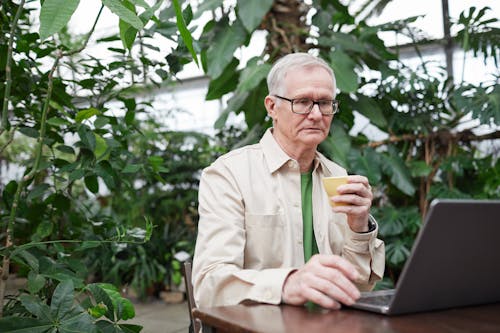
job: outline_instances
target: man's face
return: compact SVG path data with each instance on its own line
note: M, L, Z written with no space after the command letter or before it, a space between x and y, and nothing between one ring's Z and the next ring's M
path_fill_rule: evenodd
M293 155L294 151L299 153L305 149L314 149L327 137L333 116L322 115L317 105L315 105L309 114L296 114L291 111L291 103L273 96L267 96L265 102L268 113L273 119L274 127L273 134L279 143L286 152ZM320 67L309 67L307 68L295 68L290 70L286 75L282 97L293 99L306 97L315 100L333 99L334 86L332 78L326 70Z

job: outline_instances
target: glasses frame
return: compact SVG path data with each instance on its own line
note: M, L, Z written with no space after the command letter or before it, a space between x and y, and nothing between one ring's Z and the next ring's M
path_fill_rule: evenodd
M308 98L299 98L291 99L281 96L277 95L273 95L273 96L291 103L291 111L296 114L302 114L300 115L308 114L311 112L314 107L314 105L318 105L318 108L321 114L327 116L332 116L339 112L339 101L337 100L331 100L332 104L332 106L334 109L333 113L326 113L322 112L321 108L319 103L322 101L330 101L328 100L315 100ZM312 101L312 105L311 106L307 112L295 112L293 106L295 101L299 100L303 100L304 99L308 99Z

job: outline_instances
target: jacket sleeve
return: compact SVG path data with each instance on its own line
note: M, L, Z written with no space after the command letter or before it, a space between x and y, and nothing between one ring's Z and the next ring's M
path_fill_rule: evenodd
M384 242L377 238L378 229L378 225L374 218L370 216L371 221L376 224L375 230L367 233L358 233L354 232L346 225L346 231L344 236L346 240L344 246L342 256L356 266L360 275L359 279L356 284L360 291L368 291L372 289L377 281L381 280L384 274L385 262L385 251Z
M206 168L202 174L199 191L199 216L198 232L193 263L193 272L192 277L194 295L197 306L210 306L233 305L247 300L278 305L281 301L281 294L284 281L293 268L278 268L258 270L244 269L244 256L246 239L245 224L245 211L244 202L237 183L229 170L221 163L216 162L211 166Z

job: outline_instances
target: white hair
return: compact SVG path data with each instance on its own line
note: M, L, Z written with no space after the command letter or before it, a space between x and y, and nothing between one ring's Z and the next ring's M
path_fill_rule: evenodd
M285 77L289 70L300 68L304 68L319 67L324 69L329 73L332 78L334 90L333 93L335 97L336 90L336 82L334 73L330 66L322 59L307 53L293 53L285 56L276 61L267 76L267 82L269 93L270 95L283 93Z

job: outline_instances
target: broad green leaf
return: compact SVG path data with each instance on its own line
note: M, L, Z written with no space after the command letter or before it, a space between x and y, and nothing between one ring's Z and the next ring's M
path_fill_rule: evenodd
M104 315L111 321L113 321L113 322L118 320L115 316L115 308L113 303L110 297L99 284L90 284L85 287L92 293L92 294L97 304L101 303L105 305L107 310Z
M357 52L366 52L366 49L363 43L359 41L356 37L352 35L347 33L335 32L330 32L331 36L320 36L318 39L318 43L321 45L331 47L340 47L345 50L351 50Z
M267 85L263 83L255 89L251 91L242 108L245 114L245 120L247 124L248 128L252 128L258 124L262 124L267 114L264 104L264 99L268 92Z
M95 152L96 143L96 139L94 134L87 126L83 125L78 128L78 133L80 138L82 142L87 148L93 152L94 150Z
M199 18L204 12L210 12L223 5L223 0L203 0L197 8L195 15L195 19Z
M148 3L144 0L128 0L129 2L133 4L144 8L147 9L151 8ZM160 1L159 1L157 2L162 2Z
M390 176L391 183L397 187L401 191L409 196L412 196L416 190L412 183L410 172L394 147L390 146L388 154L382 155L382 169L386 175Z
M271 64L265 63L259 64L260 58L257 57L250 60L247 64L244 70L242 71L237 89L239 91L249 91L253 89L259 85L266 78L271 68Z
M337 84L337 88L344 92L354 92L359 88L358 81L358 76L354 70L355 64L351 57L342 51L337 49L330 54L330 64L334 72Z
M0 318L0 326L2 330L2 333L45 333L50 332L53 327L52 322L45 320L33 318L25 317L21 319L17 316L8 317Z
M207 94L206 95L206 100L212 100L221 98L225 94L232 91L236 88L238 81L239 73L236 69L239 63L239 62L235 57L231 62L226 68L222 74L217 78L210 81Z
M351 141L350 137L344 128L334 121L330 130L330 134L320 145L320 149L326 156L334 161L343 167L347 167L348 165L347 155L351 148Z
M141 164L127 164L122 170L121 172L124 173L134 173L140 170L142 166Z
M53 126L55 126L57 127L66 125L67 126L71 124L70 122L65 119L57 117L54 117L47 119L47 123Z
M234 52L244 43L247 37L247 32L239 20L237 20L230 26L219 26L217 34L213 42L209 47L207 51L207 74L212 78L216 78L220 76L224 70L232 61ZM218 24L226 25L225 21Z
M89 308L88 311L93 318L99 318L105 315L108 310L108 309L104 303L101 302L96 305L92 307Z
M49 306L40 300L38 296L22 294L19 298L22 304L28 311L39 319L45 322L48 321L52 321L53 317L51 312Z
M86 186L89 191L95 194L98 193L99 189L99 186L97 177L95 175L85 176L84 181Z
M99 162L96 166L95 171L96 175L97 175L102 178L102 179L105 183L109 189L114 189L116 185L116 183L114 177L115 174L113 169L109 162L104 160L104 161Z
M32 294L34 294L41 290L44 287L46 279L41 275L36 273L35 271L30 271L28 275L27 286L27 290Z
M98 109L91 107L92 108L82 110L77 113L75 117L75 121L79 123L80 123L84 120L88 119L96 115L100 115L101 113Z
M358 94L358 101L353 102L353 109L357 111L369 119L374 125L380 127L378 128L385 129L387 126L387 121L379 105L372 99L364 95Z
M143 327L138 325L130 324L118 324L119 328L125 333L140 333Z
M121 19L119 21L119 27L120 37L122 41L123 46L130 51L136 38L138 30L132 27L132 25L125 21ZM124 0L122 3L123 5L135 14L136 13L134 4L127 0Z
M95 329L95 325L92 318L88 312L84 310L79 306L76 306L67 312L60 322L60 327L59 331L62 333L71 333L76 332L87 333L97 333L97 330Z
M270 9L273 4L274 0L261 0L257 1L245 0L239 0L237 5L238 11L238 16L242 22L244 26L249 33L252 33L256 27L260 24L262 20L265 15Z
M80 0L45 0L41 8L40 13L40 38L42 41L61 30L62 28L66 26L71 17L75 11L79 4Z
M36 231L36 236L40 237L38 238L41 239L47 237L52 234L53 230L53 223L49 220L47 221L43 221L37 226Z
M214 125L214 129L221 129L225 124L229 115L231 112L238 113L245 102L249 95L249 92L237 92L228 100L228 104L225 110L221 114L216 121Z
M16 256L23 260L34 272L38 272L39 268L39 262L37 258L32 254L26 250L17 250L13 252L13 257L14 255Z
M350 150L348 155L349 165L349 172L357 174L362 175L367 177L372 185L373 187L380 183L382 176L380 168L380 159L377 152L370 148L368 148L363 151L363 154L356 150Z
M182 10L178 0L172 0L172 2L174 6L176 14L176 23L182 38L186 46L190 52L196 64L198 65L198 60L197 55L193 47L193 40L191 34L187 28L186 25L184 18L182 14Z
M432 167L428 165L425 161L411 161L410 164L410 170L412 177L425 177L429 175L432 171Z
M75 153L74 148L70 146L64 145L59 145L55 148L58 150L62 152L67 154L71 154L74 155Z
M109 156L109 148L107 144L106 140L99 135L95 133L95 138L96 146L95 144L94 154L97 160L107 159Z
M114 286L110 284L104 283L97 284L107 293L113 303L117 316L117 320L125 320L130 319L135 317L135 311L133 305L130 300L126 299L127 298L122 297L118 289Z
M138 16L132 11L122 4L120 0L102 0L102 3L115 14L119 16L120 19L128 23L137 30L141 30L144 26L142 22Z
M27 197L27 200L30 201L39 197L45 194L50 187L49 184L43 183L34 187L29 193Z
M52 296L51 306L50 304L51 313L57 318L62 318L65 314L69 312L73 306L75 300L74 295L74 285L72 280L68 278L68 280L60 282L57 286Z
M19 132L20 132L25 135L32 138L38 138L40 135L38 130L34 128L30 127L26 127L24 126L19 128Z

